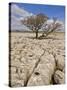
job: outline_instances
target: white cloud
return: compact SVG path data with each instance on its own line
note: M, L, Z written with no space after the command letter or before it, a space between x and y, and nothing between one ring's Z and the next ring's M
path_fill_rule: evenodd
M21 24L21 20L25 18L33 15L34 14L30 13L23 9L19 7L15 4L12 4L11 7L11 30L25 30L23 29L28 30L29 30L27 27Z
M65 31L65 26L63 22L64 21L58 20L57 19L56 23L60 23L61 25L60 29L59 27L60 31ZM47 25L51 25L54 21L53 19L50 19L48 20L43 24L42 29L46 28L44 27L47 23ZM52 27L53 27L53 26L52 25Z
M23 29L28 30L29 30L27 27L21 24L21 20L22 20L27 17L31 16L33 16L31 15L36 16L34 15L31 13L30 13L27 11L21 8L17 5L16 4L12 4L11 7L11 30L25 30ZM64 28L65 26L63 22L58 20L56 21L62 24L61 30L62 28L61 32L62 31L66 30ZM49 19L48 21L47 19L47 24L49 24L53 23L53 19ZM45 23L44 22L44 24L45 24ZM43 28L43 27L42 26L42 28Z
M11 21L11 30L20 30L18 31L25 30L30 30L28 28L21 23L20 19L14 16L10 17L12 18Z
M21 8L15 4L12 4L11 8L11 12L13 15L17 15L21 17L26 17L34 15L33 14L28 12L25 10Z

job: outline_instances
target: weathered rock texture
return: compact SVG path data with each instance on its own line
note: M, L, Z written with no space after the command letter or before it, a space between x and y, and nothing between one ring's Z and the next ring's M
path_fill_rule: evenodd
M52 55L47 52L46 51L42 57L41 55L40 61L38 65L35 69L35 70L32 75L30 79L31 80L29 80L27 85L49 85L51 81L53 73L54 73L55 65L55 63L53 55Z
M24 33L16 32L12 32L11 34L11 38L10 45L11 43L10 52L10 63L9 68L10 66L9 70L11 73L10 78L11 76L10 81L10 86L14 87L21 86L33 86L42 85L59 84L64 84L65 80L64 78L65 74L65 63L64 56L65 58L64 47L64 33L56 33L55 36L53 34L49 37L46 39L40 39L42 40L36 39L34 39L32 38L36 36L32 33Z
M54 80L56 84L63 84L64 83L64 79L65 79L64 73L59 70L57 70L54 75Z

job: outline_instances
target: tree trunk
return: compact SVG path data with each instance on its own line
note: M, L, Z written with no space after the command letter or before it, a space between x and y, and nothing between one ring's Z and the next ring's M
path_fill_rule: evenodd
M36 40L38 37L38 30L36 30Z

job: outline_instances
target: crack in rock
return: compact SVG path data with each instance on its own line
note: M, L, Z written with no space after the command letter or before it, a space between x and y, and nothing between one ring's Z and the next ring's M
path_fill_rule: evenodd
M64 36L62 34L63 33L58 34L57 32L58 39L53 39L53 40L49 38L47 39L38 40L29 38L26 36L33 36L33 34L31 33L19 33L21 34L17 33L13 33L12 31L10 38L11 36L11 40L10 42L11 46L9 50L10 59L11 61L10 60L9 71L10 69L9 73L11 74L10 76L11 80L10 78L10 84L12 85L9 85L13 87L16 86L14 87L21 86L33 86L42 85L59 84L64 83L65 68L65 64L63 63L65 63L64 59L65 55L64 48L65 50L64 46ZM63 36L62 38L61 36ZM60 34L60 37L59 36ZM58 70L60 71L57 71Z
M34 68L33 69L32 73L29 75L24 83L24 86L27 86L29 80L33 73L37 67L41 60L41 57L44 55L45 51L43 48L44 51L41 55L36 63Z
M51 81L51 78L54 72L55 64L54 58L53 55L48 53L49 52L43 52L45 53L41 56L40 61L32 74L29 80L28 81L27 87L28 86L32 86L37 85L35 86L40 85L49 85ZM37 75L35 74L37 71Z

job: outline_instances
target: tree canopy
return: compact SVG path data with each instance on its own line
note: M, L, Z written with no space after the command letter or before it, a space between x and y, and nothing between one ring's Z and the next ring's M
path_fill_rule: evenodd
M29 29L33 30L36 34L36 38L38 38L38 30L41 29L41 28L45 21L47 21L48 17L45 15L41 13L38 14L34 16L28 17L23 20L22 19L22 23L28 27L29 27Z

